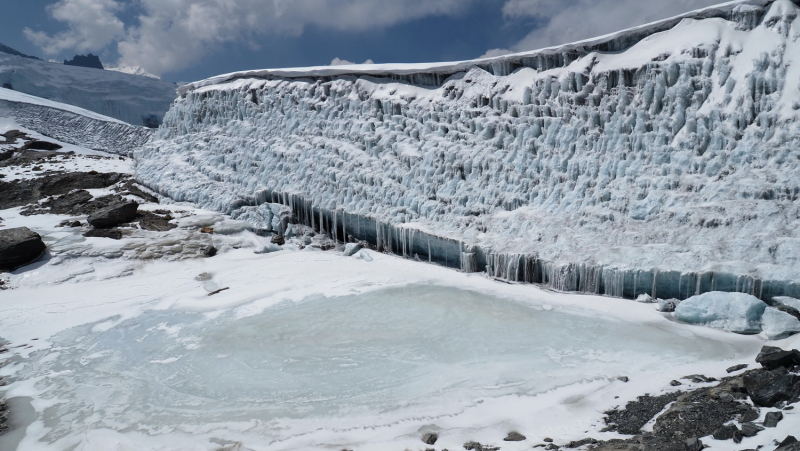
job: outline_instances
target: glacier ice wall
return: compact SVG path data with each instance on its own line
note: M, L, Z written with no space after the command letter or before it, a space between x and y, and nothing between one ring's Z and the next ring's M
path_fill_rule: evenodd
M131 154L135 149L140 147L153 135L153 130L142 127L138 127L116 120L93 114L81 114L80 109L65 105L61 109L53 102L40 102L32 96L20 95L8 96L0 91L0 117L9 117L21 126L63 142L76 145L90 149L125 155Z
M51 100L76 106L138 126L151 125L161 120L175 98L176 85L167 81L112 71L108 71L53 63L0 53L0 85L10 87L19 92Z
M172 198L227 212L265 202L294 203L298 218L344 236L355 233L355 219L374 222L370 238L388 250L427 259L424 240L412 236L434 236L450 266L487 271L496 277L547 283L558 288L631 296L661 284L683 297L712 289L751 292L760 296L768 280L782 281L784 288L771 288L770 295L798 291L800 248L798 198L800 194L800 53L798 7L791 0L733 2L594 40L529 53L461 63L269 70L226 75L185 86L153 139L137 153L137 179Z

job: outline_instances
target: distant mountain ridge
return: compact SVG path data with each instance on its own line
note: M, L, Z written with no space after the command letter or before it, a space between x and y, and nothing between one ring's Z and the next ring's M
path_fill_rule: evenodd
M39 60L41 59L36 57L24 54L16 50L1 43L0 44L0 52L9 54L26 58L27 58Z

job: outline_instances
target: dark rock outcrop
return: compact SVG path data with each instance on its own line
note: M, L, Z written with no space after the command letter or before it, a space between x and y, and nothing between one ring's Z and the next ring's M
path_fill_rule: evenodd
M505 441L513 442L522 441L526 440L527 438L523 435L517 432L510 432L504 440Z
M636 401L632 401L627 404L624 409L614 410L606 412L605 422L608 426L605 430L612 431L616 431L622 434L631 435L639 434L642 427L647 423L657 414L663 410L666 405L676 400L683 392L676 392L653 397L648 395L638 397Z
M109 228L121 224L130 222L136 218L139 204L134 201L123 201L102 209L90 215L87 219L90 225L96 228Z
M88 231L83 234L84 237L111 238L110 239L120 240L123 235L121 231L117 229L93 229Z
M75 55L72 60L64 60L63 65L84 67L105 70L98 56L89 53L88 55Z
M762 407L772 407L781 402L789 401L800 396L800 376L788 373L778 370L774 371L759 370L748 372L743 378L744 386L748 394L755 405Z
M75 172L49 175L30 180L19 180L8 182L0 181L0 209L14 208L38 201L46 197L64 194L77 189L89 189L106 188L124 179L127 175L117 173Z
M756 362L761 364L766 369L771 370L782 367L785 368L790 368L795 365L800 365L800 351L793 349L795 350L786 351L778 347L764 346L759 354L756 358Z
M30 263L34 261L44 253L46 246L42 240L40 235L25 227L5 229L0 229L0 271L10 271Z

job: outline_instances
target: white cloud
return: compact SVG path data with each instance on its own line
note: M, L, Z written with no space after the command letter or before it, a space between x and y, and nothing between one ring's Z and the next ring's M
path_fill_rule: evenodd
M350 65L359 64L347 60L341 59L337 57L338 58L335 58L331 61L330 66ZM362 63L360 64L374 64L374 60L368 59Z
M674 16L696 9L720 3L721 0L539 0L509 0L504 4L503 13L508 20L532 18L546 23L529 33L524 39L510 47L515 51L525 51L587 39Z
M478 59L491 58L506 55L511 53L515 53L512 50L499 48L494 48L496 49L491 49L487 51L482 55L478 57Z
M258 37L271 34L300 35L307 25L341 31L361 31L389 26L401 22L429 16L456 14L477 0L136 0L143 12L138 18L138 23L129 25L123 36L118 35L122 24L113 16L118 6L114 0L60 0L51 11L54 17L69 24L69 31L51 37L42 32L26 31L27 38L47 51L55 52L71 48L89 49L115 41L120 58L119 65L140 66L157 75L189 67L222 43L241 42L252 45L258 42ZM76 13L80 4L91 5L96 10L104 13L101 23L115 24L115 27L95 26ZM70 8L71 14L62 13Z
M52 36L26 28L22 30L28 39L43 50L46 54L53 55L66 50L74 50L78 52L95 51L103 49L113 41L124 35L124 23L115 16L123 8L116 0L61 0L47 8L52 17L69 25L68 30Z

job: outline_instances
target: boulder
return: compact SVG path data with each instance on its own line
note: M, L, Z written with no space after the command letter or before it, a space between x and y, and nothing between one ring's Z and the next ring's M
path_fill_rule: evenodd
M756 362L761 364L766 369L770 370L782 367L785 368L790 368L795 365L800 365L800 351L794 349L790 351L786 351L778 347L764 346L756 358Z
M741 429L743 437L752 437L756 435L760 432L764 430L764 428L750 422L742 423L742 429Z
M438 439L438 435L434 433L427 433L423 435L422 440L425 444L432 445L434 445Z
M96 228L110 228L125 223L130 222L135 219L138 209L138 203L134 201L124 201L100 210L90 215L87 219L90 225Z
M747 368L748 366L748 364L741 364L737 365L727 368L726 372L730 374L731 373L739 371Z
M273 235L271 239L271 243L281 246L285 244L285 237L282 235Z
M685 441L686 449L688 451L701 451L704 449L704 445L700 439L696 438L690 438Z
M789 435L779 444L775 451L800 451L800 442L793 436Z
M780 371L763 371L747 373L743 378L744 386L747 393L756 406L765 407L772 407L781 402L789 401L800 395L800 376Z
M772 428L776 427L779 422L783 419L783 413L778 411L779 412L768 412L765 417L764 423L763 423L765 427Z
M718 428L713 434L713 438L717 440L728 440L732 439L736 443L740 443L742 440L742 434L740 430L734 425L726 425Z
M512 431L508 434L506 438L504 438L504 441L513 442L522 441L527 440L525 436L517 432Z
M25 227L20 228L0 229L0 271L9 271L33 262L44 253L46 246L42 240L40 235Z

